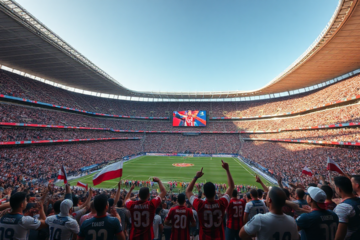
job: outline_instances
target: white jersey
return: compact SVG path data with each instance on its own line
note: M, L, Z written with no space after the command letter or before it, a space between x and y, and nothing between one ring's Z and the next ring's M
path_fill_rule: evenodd
M249 215L248 220L252 219L255 215L259 214L263 214L268 212L268 210L266 206L263 201L259 200L253 200L253 201L246 203L245 209L245 213L248 213Z
M256 235L258 240L271 240L275 239L298 240L300 239L297 229L297 225L294 219L290 216L284 214L282 215L277 215L269 212L265 214L259 214L253 217L244 227L244 229L248 235Z
M155 215L153 222L153 223L154 239L158 239L159 230L159 226L162 222L161 217L159 215Z
M61 217L57 215L52 215L54 216L47 217L45 221L49 226L50 240L71 240L73 234L78 234L80 230L77 221L70 216L66 217Z
M29 230L34 230L38 229L41 224L39 220L29 216L24 216L20 214L7 214L1 218L0 223L0 239L3 240L27 240L29 235Z

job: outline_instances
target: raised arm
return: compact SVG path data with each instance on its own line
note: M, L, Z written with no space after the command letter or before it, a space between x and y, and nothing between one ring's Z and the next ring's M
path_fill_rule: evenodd
M132 185L130 189L125 198L124 205L129 198L130 200L131 193L134 188L134 185Z
M114 201L114 205L116 205L120 198L121 188L121 179L118 184L118 188L116 193Z
M278 175L276 178L278 183L279 187L283 189L282 181L282 177Z
M165 197L166 195L166 190L160 179L156 177L155 178L154 176L153 181L158 183L160 189L160 193L159 196L161 199Z
M66 184L65 187L65 197L63 198L68 199L72 200L72 194L70 186L70 184Z
M89 193L87 194L89 194L86 200L83 204L79 206L79 209L86 208L88 210L90 209L90 205L92 197L92 188L89 188Z
M263 183L260 177L256 175L255 178L256 176L256 182L260 184L265 192L269 192L269 190L267 186Z
M228 163L227 163L222 160L221 161L222 163L222 167L226 170L228 182L228 190L227 188L226 193L228 196L232 196L232 192L233 193L235 187L233 179L230 172Z
M190 183L187 188L185 192L187 198L190 200L190 197L194 195L192 192L195 184L198 178L202 177L205 174L201 171L203 171L203 169L202 167L200 172L199 170L196 174L196 175Z

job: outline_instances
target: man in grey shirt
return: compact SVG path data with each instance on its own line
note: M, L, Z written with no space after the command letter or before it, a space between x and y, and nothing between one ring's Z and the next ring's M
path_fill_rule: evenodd
M239 235L242 240L246 240L256 236L258 240L282 239L293 240L299 240L299 235L297 230L297 226L295 220L291 217L283 213L282 208L285 204L286 198L285 192L281 189L277 187L272 187L266 199L266 204L268 205L270 212L263 214L258 214L248 221L246 225L241 229Z

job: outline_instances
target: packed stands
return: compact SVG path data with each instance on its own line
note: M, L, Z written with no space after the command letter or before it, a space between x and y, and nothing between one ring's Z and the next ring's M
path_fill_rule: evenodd
M253 141L251 142L245 142L243 147L241 150L242 156L251 160L263 166L278 175L282 176L285 181L292 182L301 182L301 171L306 166L320 174L325 176L328 172L326 171L326 167L327 156L339 164L342 169L350 174L359 174L360 166L359 157L360 159L360 150L352 148L319 146L306 144L299 144L277 143L269 142ZM311 181L310 178L307 180Z
M66 166L70 173L77 172L81 167L107 162L140 152L141 150L139 142L138 140L136 145L130 141L114 141L110 142L75 143L62 145L42 146L17 147L5 148L1 148L0 159L1 168L6 170L1 172L1 178L4 180L11 179L15 176L19 176L23 175L38 179L49 180L57 175L58 169L60 169L62 165Z
M74 159L68 167L75 172L81 167L143 152L182 153L205 153L210 154L227 153L236 154L240 152L248 159L270 169L276 174L280 174L288 181L291 172L286 172L291 165L292 173L297 172L312 159L317 159L321 154L342 160L342 165L352 164L352 156L357 154L358 150L303 144L279 143L255 141L245 143L243 139L251 138L332 141L344 141L359 142L359 127L348 127L347 123L360 122L360 105L354 100L347 105L334 107L300 115L278 118L230 121L232 120L209 120L206 128L195 128L173 127L170 120L116 119L89 115L12 102L2 101L0 105L0 122L5 123L34 124L44 124L48 127L10 126L1 126L0 131L0 141L22 141L93 138L142 137L141 141L120 141L64 144L49 146L36 146L17 148L9 148L3 147L1 164L8 169L17 168L23 174L38 178L46 178L41 171L38 175L34 175L40 165L52 156L58 156L62 159ZM360 94L358 83L359 75L321 89L293 96L266 100L239 102L137 102L101 98L70 92L8 72L0 70L0 93L13 96L90 111L102 113L149 117L169 117L173 111L192 109L207 110L211 116L220 116L235 117L277 114L286 112L297 111ZM150 131L181 131L185 132L220 131L230 132L253 131L270 131L266 133L256 133L228 134L219 133L215 134L201 133L191 136L180 134L160 133L127 133L111 132L117 130ZM345 126L315 130L311 129L299 131L299 128L322 127L331 124L345 124ZM49 171L45 171L47 179L55 174L54 170L61 166L61 161L53 164ZM19 155L23 157L26 164L35 164L35 167L23 168ZM97 130L72 129L72 127L96 128ZM300 156L307 156L306 160L299 160ZM282 164L275 163L282 160ZM319 165L321 161L315 161Z
M277 98L265 100L238 102L138 102L101 98L70 92L8 72L0 70L0 91L2 94L34 100L52 104L94 112L99 112L109 114L118 114L130 116L169 117L172 111L178 111L186 109L199 109L208 111L211 117L219 117L223 116L230 117L258 116L265 115L274 115L282 113L295 112L321 105L332 103L345 98L360 95L360 90L358 83L360 76L358 75L318 90L313 91L287 97Z

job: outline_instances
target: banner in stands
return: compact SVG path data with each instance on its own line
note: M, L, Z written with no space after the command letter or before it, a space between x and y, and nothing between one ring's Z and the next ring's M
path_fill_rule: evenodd
M146 153L147 156L177 156L177 154L175 153Z
M341 142L333 141L325 141L307 140L288 139L274 139L256 138L244 138L245 141L266 141L281 142L300 143L316 144L321 145L341 145L356 146L360 146L360 142L347 142L339 141Z
M192 132L186 131L155 131L133 130L120 130L109 128L82 127L73 126L53 125L37 124L25 123L3 122L0 122L0 126L6 126L25 127L48 128L57 128L72 129L87 130L91 130L110 131L120 133L164 133L179 134L188 133L211 134L228 134L251 133L256 133L260 134L265 133L275 133L287 131L295 131L307 129L326 129L343 127L360 126L360 122L356 122L344 123L325 125L306 127L298 127L286 129L255 131L245 130L247 131L190 131Z
M186 111L174 111L173 114L173 126L188 127L205 127L206 125L206 111L192 110L188 110Z
M14 141L4 142L0 142L0 145L16 145L35 144L40 144L59 143L64 143L77 142L96 141L100 141L119 140L138 140L142 138L140 137L120 137L118 138L100 138L80 139L69 139L49 140L44 140L24 141Z
M100 164L95 164L93 165L80 168L81 171L86 171L94 168L98 166Z
M210 157L213 155L207 154L193 154L194 157Z
M212 157L222 157L226 158L237 157L237 155L223 154L213 154Z

